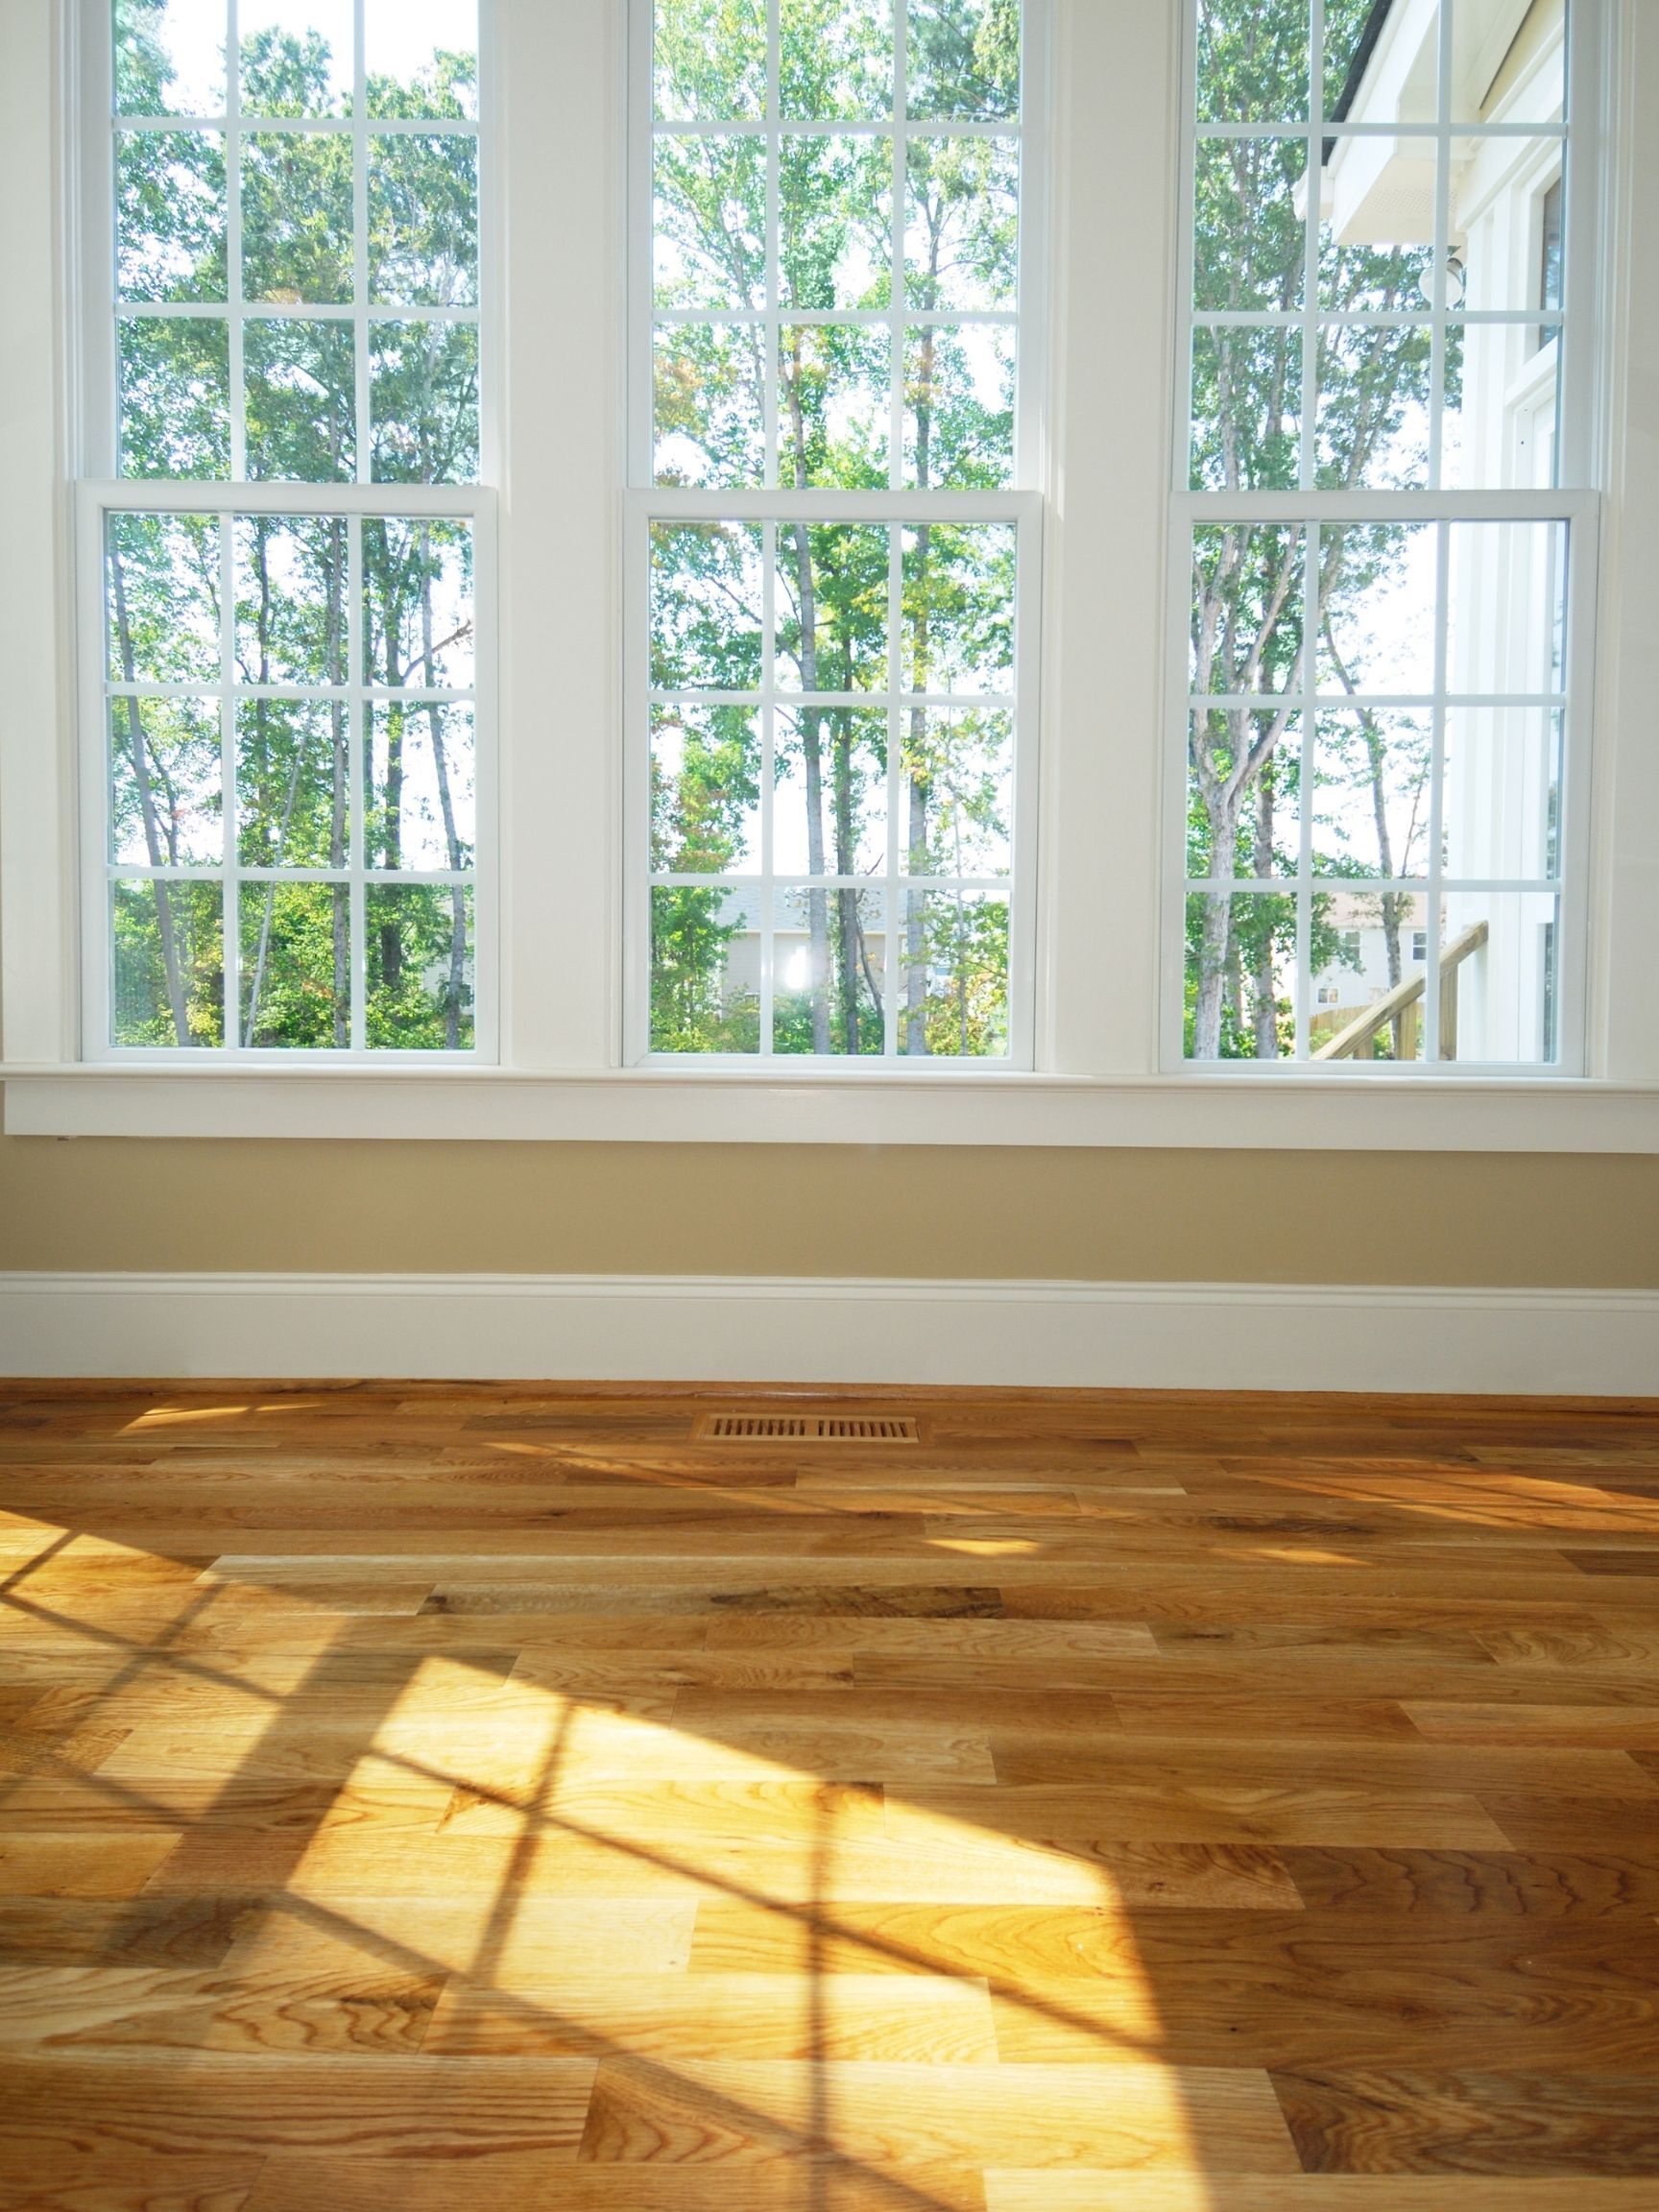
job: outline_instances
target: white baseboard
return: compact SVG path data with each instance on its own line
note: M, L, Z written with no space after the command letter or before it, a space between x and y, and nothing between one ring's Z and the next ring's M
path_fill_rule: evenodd
M1191 1284L602 1277L0 1273L0 1374L12 1377L347 1378L937 1384L1659 1396L1659 1292Z

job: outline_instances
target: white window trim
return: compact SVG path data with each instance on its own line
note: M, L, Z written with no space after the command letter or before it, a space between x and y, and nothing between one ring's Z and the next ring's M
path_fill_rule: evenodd
M77 389L68 250L82 217L71 142L75 0L39 0L13 12L0 85L0 170L14 248L0 351L8 528L0 534L0 652L14 678L0 710L0 914L7 1129L36 1134L1057 1144L1276 1148L1659 1151L1659 1042L1647 948L1659 942L1659 755L1648 743L1650 616L1643 580L1659 571L1659 453L1640 411L1641 365L1659 357L1659 296L1641 277L1659 233L1659 142L1638 120L1659 109L1659 19L1638 0L1603 0L1611 55L1602 88L1617 118L1610 230L1591 246L1612 271L1605 325L1589 338L1606 371L1605 498L1593 844L1588 1078L1439 1075L1405 1087L1342 1073L1159 1073L1158 945L1164 829L1160 788L1167 675L1164 622L1180 128L1177 12L1131 0L1055 0L1051 411L1046 466L1044 704L1036 1071L937 1070L922 1085L880 1069L625 1070L621 1008L623 438L625 365L623 53L614 0L486 0L500 135L485 166L487 200L520 210L486 246L513 298L494 369L506 393L525 392L499 469L502 1067L493 1069L279 1067L108 1068L80 1058L72 554ZM551 867L546 823L584 823ZM598 335L590 349L562 343L577 312ZM1135 426L1125 440L1095 435L1102 410ZM561 84L560 129L547 130L543 86ZM1101 128L1099 85L1125 87ZM591 218L556 226L545 212L568 204ZM1144 342L1120 344L1127 300Z

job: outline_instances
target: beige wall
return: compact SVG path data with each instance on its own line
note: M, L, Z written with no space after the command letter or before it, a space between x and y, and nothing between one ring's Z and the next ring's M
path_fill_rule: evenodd
M725 1274L1659 1287L1659 1158L1117 1150L76 1141L0 1139L0 1267L12 1269Z

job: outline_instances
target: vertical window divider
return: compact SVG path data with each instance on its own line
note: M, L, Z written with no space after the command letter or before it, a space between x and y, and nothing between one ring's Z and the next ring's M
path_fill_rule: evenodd
M765 358L763 366L762 399L765 445L764 483L775 490L783 483L781 417L782 280L781 195L781 0L766 0L767 42L765 114L767 157L765 225L763 246L765 257Z
M367 594L364 567L363 520L361 513L350 515L348 524L348 612L344 667L339 671L347 683L348 742L348 812L349 867L349 922L351 971L350 1043L354 1053L367 1050L367 883L368 718ZM473 925L475 960L478 925L476 888Z
M1446 737L1449 669L1451 523L1443 517L1435 524L1434 699L1431 713L1427 939L1429 956L1425 984L1423 1054L1427 1066L1438 1067L1442 1056L1441 1023L1442 1006L1443 905Z
M1318 698L1318 649L1322 624L1321 567L1322 534L1318 523L1311 516L1304 526L1304 639L1302 657L1301 741L1299 762L1299 833L1296 914L1297 971L1294 997L1296 1031L1295 1055L1300 1062L1310 1059L1312 1006L1311 960L1313 883L1312 836Z
M1306 192L1307 209L1304 248L1304 286L1302 348L1302 429L1300 445L1300 473L1303 490L1310 493L1317 488L1321 252L1325 169L1325 0L1310 0L1309 94L1310 129ZM1310 605L1305 613L1305 621L1312 621L1316 610Z
M366 0L353 0L353 116L352 138L353 180L353 330L356 480L365 484L373 480L372 443L372 382L370 362L371 322L369 311L369 140L366 39Z
M900 1051L900 994L904 973L903 952L909 942L908 896L901 899L900 837L903 830L908 862L907 825L903 824L904 673L903 666L903 526L897 517L890 528L888 545L889 715L887 834L887 967L883 1050L889 1059ZM904 437L906 419L904 385L906 357L909 59L908 0L895 0L893 89L891 312L890 486L898 492L905 485Z
M223 1022L225 1047L233 1056L243 1049L240 895L241 891L240 849L238 830L235 562L235 516L226 511L218 518L221 615L221 669L220 691L222 825L222 966L225 999Z
M228 0L228 29L226 58L227 121L225 150L227 201L226 284L228 323L228 335L230 481L243 481L247 475L246 422L246 308L243 250L240 0Z
M777 897L774 883L777 699L776 669L778 547L778 522L770 517L762 523L762 649L761 692L762 757L761 873L759 928L759 1048L762 1059L775 1055L776 957ZM770 0L775 14L778 0Z

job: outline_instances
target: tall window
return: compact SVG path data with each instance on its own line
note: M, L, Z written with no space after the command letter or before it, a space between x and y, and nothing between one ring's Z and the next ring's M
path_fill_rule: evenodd
M1183 1043L1188 1059L1547 1066L1558 1057L1582 943L1580 873L1573 862L1593 517L1584 484L1575 340L1584 276L1565 251L1573 214L1567 96L1571 26L1566 0L1191 0L1190 268L1177 543L1185 855Z
M97 138L93 266L111 270L108 349L92 343L82 538L86 572L86 696L98 709L88 734L87 1020L89 1050L466 1054L489 1043L479 978L480 700L490 678L479 615L487 550L480 494L478 40L476 0L118 0L94 12L99 99L111 123Z
M633 1054L1008 1060L1029 1052L1031 687L1035 650L1034 379L1022 333L1032 184L1022 98L1032 71L1035 7L1014 0L637 0L633 422Z

